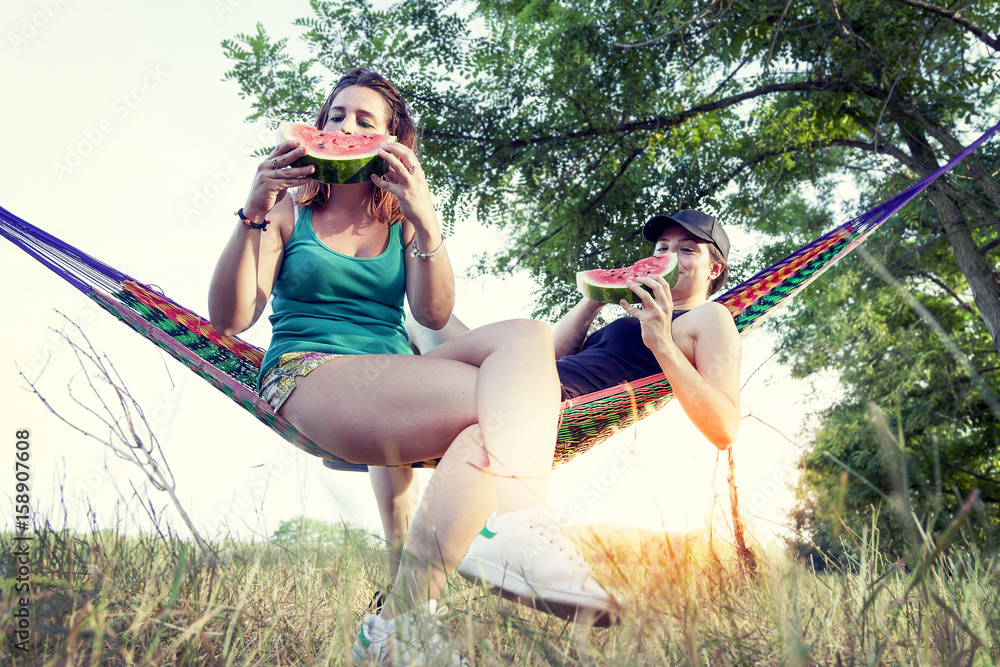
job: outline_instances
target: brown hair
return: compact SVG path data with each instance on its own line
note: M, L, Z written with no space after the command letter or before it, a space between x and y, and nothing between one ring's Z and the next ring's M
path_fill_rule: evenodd
M375 71L365 68L355 68L342 77L336 84L318 113L315 124L318 129L323 129L326 125L333 100L341 90L351 86L359 86L368 88L380 94L385 102L388 113L386 120L387 133L397 136L397 141L415 151L418 138L418 131L408 106L391 83ZM396 196L376 187L371 205L372 210L379 221L385 223L396 223L402 218ZM329 200L331 186L313 181L300 188L297 196L300 206L323 207Z
M723 287L728 277L728 265L720 250L711 242L707 243L710 259L713 266L717 265L721 265L722 269L719 275L713 280L709 284L707 296L713 295Z

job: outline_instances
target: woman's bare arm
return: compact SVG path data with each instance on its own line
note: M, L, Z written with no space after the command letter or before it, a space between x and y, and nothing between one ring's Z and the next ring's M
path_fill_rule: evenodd
M563 357L577 353L585 340L590 326L600 311L606 304L584 297L562 318L554 325L553 330L555 342L555 356L557 360Z

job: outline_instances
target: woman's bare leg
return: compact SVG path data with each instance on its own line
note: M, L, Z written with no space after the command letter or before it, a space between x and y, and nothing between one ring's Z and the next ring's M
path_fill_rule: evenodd
M530 473L541 470L546 479L551 462L551 451L545 466L537 465L545 450L553 450L558 417L559 391L554 362L548 349L552 334L546 325L528 320L512 320L476 329L454 339L423 356L397 355L363 355L342 357L318 367L307 376L296 378L296 389L281 408L280 414L318 445L345 460L372 465L396 465L440 457L464 428L482 421L487 449L512 461L531 460Z
M513 320L483 327L455 337L423 355L424 359L449 359L479 366L476 393L477 414L496 488L497 512L504 513L537 507L545 502L557 435L560 398L559 381L551 351L553 343L551 330L544 323L527 320Z
M413 468L385 467L371 466L368 471L380 516L387 545L387 568L389 581L394 581L397 576L403 544L419 502L419 495ZM411 346L416 354L427 352L470 329L453 314L447 325L439 330L432 330L421 325L412 318L407 319L406 328ZM491 487L487 492L496 497ZM488 459L484 465L488 466Z
M387 545L387 568L389 581L394 581L398 573L402 548L419 502L419 494L414 468L370 466L369 470L370 478L380 516ZM447 326L439 330L432 330L421 325L412 318L406 320L406 330L415 354L426 352L470 329L452 314ZM491 487L489 493L496 496Z
M387 546L387 568L389 581L394 581L398 572L403 544L419 502L419 491L414 469L397 467L373 467L369 469L371 485L376 498Z
M465 430L448 449L427 486L412 520L402 552L402 560L388 602L389 611L382 616L388 618L431 597L436 597L445 584L447 573L452 572L464 555L469 545L496 507L496 494L479 426L472 426ZM462 493L456 494L455 489L461 489Z
M282 407L281 414L314 442L344 459L378 465L408 463L443 455L466 428L479 422L488 454L497 505L501 513L541 507L545 497L556 437L559 396L550 329L542 323L521 320L495 324L466 333L421 357L374 355L336 359L297 379L297 387ZM467 508L476 507L483 497L482 484L470 484L468 474L468 461L484 461L474 447L458 447L457 472L441 478L439 500L425 499L417 516L427 516L421 535L414 540L414 563L457 562L482 524L481 511L469 512L469 527L450 523ZM415 582L401 587L407 603L438 596L443 579L419 575L420 567L403 565L396 580Z

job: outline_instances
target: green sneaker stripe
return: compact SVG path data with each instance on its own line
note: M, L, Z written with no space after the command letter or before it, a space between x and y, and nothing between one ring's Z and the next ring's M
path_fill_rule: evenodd
M492 539L496 534L496 533L488 529L488 526L484 524L484 528L480 531L480 535L488 539Z
M363 629L357 633L357 638L361 645L366 649L370 647L372 640L366 637L364 633Z

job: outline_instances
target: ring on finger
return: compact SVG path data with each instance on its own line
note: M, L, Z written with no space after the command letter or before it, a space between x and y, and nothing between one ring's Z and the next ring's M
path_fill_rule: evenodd
M411 174L414 172L418 165L414 165L407 168L408 170Z
M272 169L276 169L276 158L272 157L271 159L270 157L270 166Z
M274 177L275 179L279 178L278 174L277 169L274 169Z

